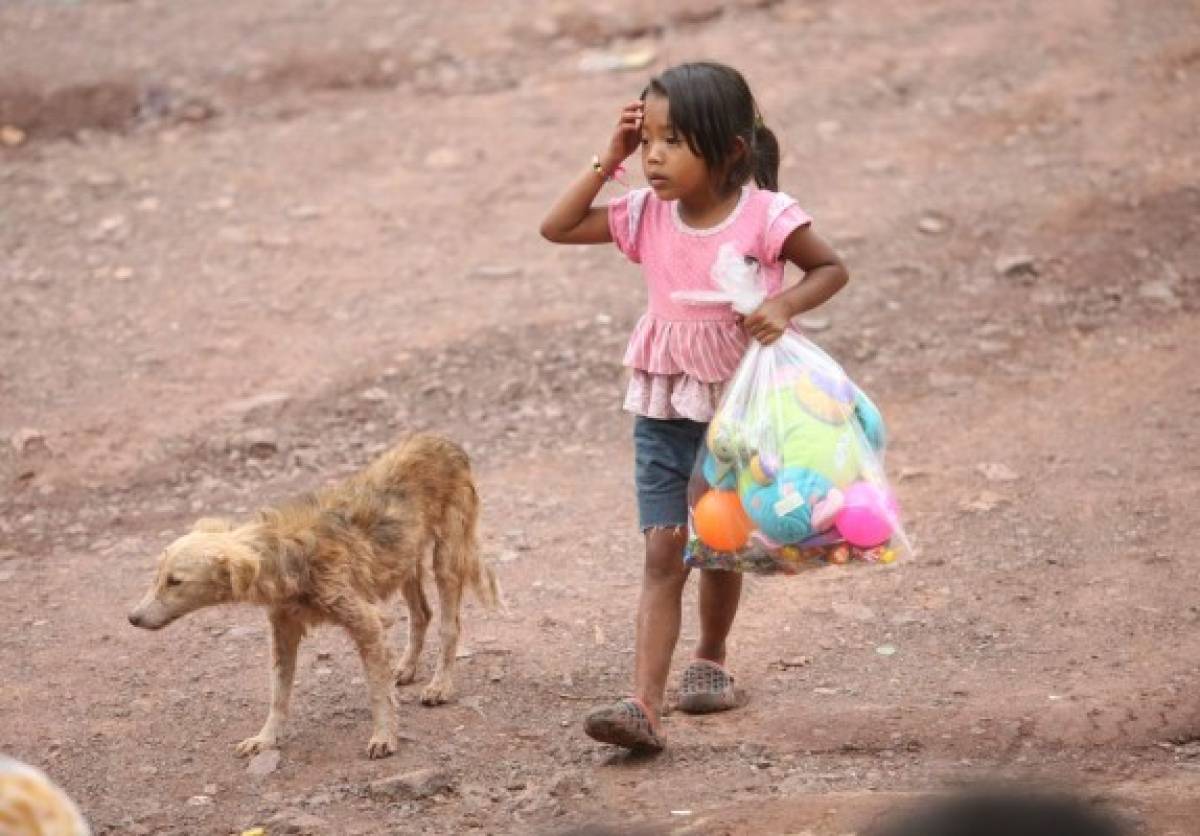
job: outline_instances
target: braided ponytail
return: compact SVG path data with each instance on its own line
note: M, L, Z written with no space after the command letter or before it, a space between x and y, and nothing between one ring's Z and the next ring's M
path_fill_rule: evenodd
M778 192L778 175L780 163L780 147L774 132L765 125L759 116L755 122L752 138L751 156L753 163L753 176L756 184L761 188Z

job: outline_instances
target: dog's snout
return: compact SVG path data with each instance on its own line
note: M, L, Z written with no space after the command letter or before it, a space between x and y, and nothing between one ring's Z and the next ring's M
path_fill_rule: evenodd
M141 616L136 612L130 612L128 615L128 620L130 624L136 627L141 626Z

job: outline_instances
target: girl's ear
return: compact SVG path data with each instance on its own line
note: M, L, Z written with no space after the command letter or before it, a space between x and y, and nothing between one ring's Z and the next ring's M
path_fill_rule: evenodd
M719 167L713 174L716 182L723 187L729 185L729 181L733 178L733 174L740 166L744 165L748 155L749 147L745 139L735 135L729 154L721 163Z

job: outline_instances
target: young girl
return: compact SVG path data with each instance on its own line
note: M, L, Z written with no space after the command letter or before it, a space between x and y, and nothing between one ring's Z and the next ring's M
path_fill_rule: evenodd
M599 741L646 752L663 748L659 720L671 659L680 629L682 592L689 573L683 558L688 518L688 483L709 422L751 338L767 345L779 338L793 317L825 302L847 283L848 273L834 252L811 228L811 220L789 195L776 191L780 149L772 132L765 127L746 81L731 67L709 62L677 65L651 80L639 99L624 106L609 145L567 188L542 223L541 234L554 243L589 244L613 242L632 262L641 264L648 288L648 309L635 328L624 361L632 372L624 407L636 415L634 433L638 511L645 542L644 572L637 616L633 696L592 712L585 721L585 733ZM679 709L693 714L734 708L733 678L726 669L726 639L738 608L742 578L738 572L702 571L699 592L700 636L694 659L681 675ZM721 245L730 243L759 263L770 297L744 321L727 306L688 306L671 300L674 290L716 289L709 274ZM643 172L649 184L603 206L592 205L600 189L640 144ZM784 264L788 260L805 272L802 282L783 291Z

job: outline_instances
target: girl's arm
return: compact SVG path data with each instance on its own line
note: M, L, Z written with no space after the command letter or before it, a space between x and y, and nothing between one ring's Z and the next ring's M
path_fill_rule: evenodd
M745 318L744 325L748 333L762 344L768 345L780 337L793 317L817 307L832 297L848 282L849 276L847 269L830 246L807 225L792 232L783 245L781 256L805 272L800 282L768 300L753 313Z
M576 177L551 208L540 227L541 236L552 242L566 244L590 244L611 242L607 206L594 206L593 202L607 178L589 166L587 170ZM617 127L605 153L598 160L604 172L612 173L637 148L640 138L642 104L641 100L627 104L623 109Z

